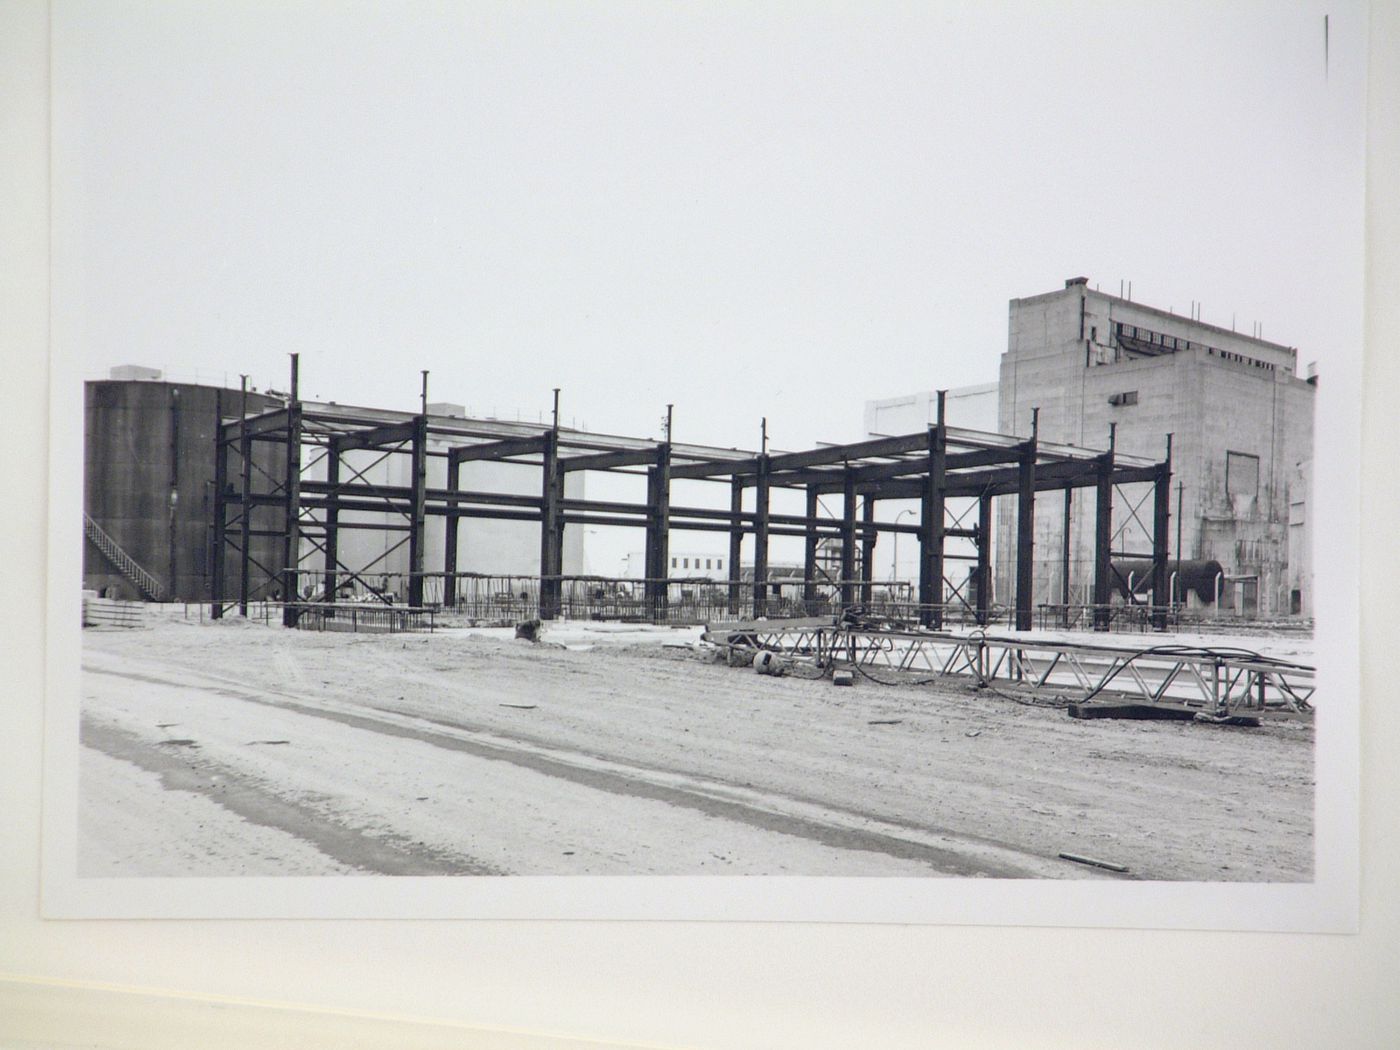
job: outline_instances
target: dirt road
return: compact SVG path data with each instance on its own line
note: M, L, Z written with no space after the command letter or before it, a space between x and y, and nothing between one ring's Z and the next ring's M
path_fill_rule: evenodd
M953 684L843 689L794 677L775 679L728 667L692 644L693 632L598 632L588 652L532 644L488 632L382 636L315 634L229 621L214 626L173 622L138 631L85 632L80 875L405 874L817 874L1296 881L1312 876L1312 728L1292 723L1248 730L1188 723L1080 721ZM1128 865L1125 876L1058 859L1063 850Z

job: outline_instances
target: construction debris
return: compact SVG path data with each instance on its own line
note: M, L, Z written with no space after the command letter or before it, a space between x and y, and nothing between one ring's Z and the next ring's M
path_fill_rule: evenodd
M762 675L768 675L778 677L782 676L790 670L790 662L770 651L765 650L757 652L752 661L755 672Z
M1078 863L1121 873L1127 873L1129 869L1123 865L1067 852L1061 852L1057 855L1062 859Z

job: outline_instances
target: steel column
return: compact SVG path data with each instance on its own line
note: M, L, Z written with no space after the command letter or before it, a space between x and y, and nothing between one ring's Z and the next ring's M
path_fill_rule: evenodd
M729 530L729 613L736 616L739 610L741 586L741 564L743 529L741 521L744 485L741 477L736 476L731 479L731 514Z
M878 533L873 527L876 505L876 499L871 495L867 495L862 498L862 561L860 569L861 589L861 602L869 606L873 599L873 587L874 555Z
M945 390L937 393L937 423L927 431L928 470L923 481L921 496L919 603L921 624L938 629L942 627L944 596L944 552L946 525L946 441Z
M758 469L756 477L755 498L754 539L755 543L753 592L755 617L765 615L768 592L768 564L770 469L771 458L766 453L758 456Z
M1111 618L1109 607L1113 590L1111 553L1113 489L1113 451L1100 456L1096 488L1095 569L1094 578L1094 630L1108 631Z
M1167 623L1166 609L1170 603L1168 561L1169 557L1171 481L1172 473L1172 434L1167 434L1166 460L1159 466L1154 486L1152 593L1153 612L1152 621L1155 630L1162 631L1166 629Z
M857 510L857 502L854 477L848 469L845 476L843 499L843 511L841 525L841 546L839 590L841 603L844 607L854 603L855 551L855 530Z
M326 465L326 479L329 490L326 496L324 515L325 536L324 551L323 601L334 602L337 596L338 543L339 527L338 517L339 511L340 451L337 440L333 437L327 442Z
M804 603L815 603L817 596L816 576L817 572L817 558L820 539L817 530L817 516L819 509L819 495L815 486L809 485L805 489L806 501L805 513L806 519L804 541L804 574L803 597Z
M550 620L557 618L560 610L562 563L562 551L560 542L561 488L562 475L558 468L558 431L549 431L544 435L542 465L542 478L540 592L539 611L541 619Z
M421 608L424 603L425 531L427 440L427 414L421 414L414 419L411 443L411 491L409 513L409 559L408 603L411 608Z
M646 535L646 580L644 587L648 611L653 619L664 617L668 602L670 505L670 460L671 446L666 442L658 445L654 453L654 465L647 472L648 485Z
M1071 603L1071 537L1073 488L1065 488L1064 493L1064 505L1062 539L1062 585L1061 589L1062 603L1065 607L1064 616L1067 622L1069 613L1068 608Z
M456 606L460 510L458 505L454 503L447 514L445 521L444 546L444 605L450 609ZM458 492L460 480L460 460L454 455L455 449L449 451L446 473L446 487L449 492Z
M979 512L977 532L977 577L976 618L980 626L987 626L990 619L992 572L991 552L993 532L992 511L992 496L985 495L979 498Z
M285 533L283 551L284 565L283 626L294 627L297 619L296 603L299 598L300 520L301 509L300 502L302 425L302 408L299 398L298 369L299 355L291 354L291 389L287 412L287 433L285 467Z
M1030 630L1033 626L1035 470L1037 461L1036 442L1033 438L1026 444L1019 470L1017 518L1017 549L1015 611L1015 630Z
M211 619L222 619L225 584L226 505L227 465L227 452L223 421L223 390L218 390L216 394L214 435L215 439L213 527L211 538L209 599L211 603Z
M251 497L252 480L251 476L252 442L245 407L239 428L239 435L241 462L240 492L241 496L240 543L240 577L239 598L240 614L246 619L248 611L250 580L250 553L252 504Z

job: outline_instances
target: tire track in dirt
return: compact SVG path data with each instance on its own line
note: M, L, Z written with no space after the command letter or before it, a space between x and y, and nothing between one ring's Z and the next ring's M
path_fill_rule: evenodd
M660 802L771 833L790 836L839 850L871 852L926 865L936 874L958 877L1035 878L1064 873L1062 864L1004 843L969 838L944 829L916 826L817 802L766 793L753 787L618 762L576 751L562 751L528 741L490 734L466 725L413 716L381 708L370 714L342 709L343 705L311 705L284 693L274 696L262 695L247 689L222 685L215 690L243 700L377 734L405 739L487 760L507 763L569 784L632 799ZM106 670L94 672L173 687L190 685L148 674ZM305 838L306 813L293 825L275 825ZM1091 871L1075 873L1077 878L1134 877ZM347 864L358 862L333 854Z
M185 751L177 754L159 750L132 732L84 717L80 733L81 744L159 776L163 789L190 792L211 800L246 821L285 832L309 844L336 861L370 875L432 876L437 875L498 875L504 873L466 857L413 842L393 834L372 835L327 819L324 814L278 795L231 768Z

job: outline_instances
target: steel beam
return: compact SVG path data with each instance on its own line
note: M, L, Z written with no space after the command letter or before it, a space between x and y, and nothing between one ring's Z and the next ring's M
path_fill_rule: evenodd
M876 439L850 444L829 446L802 452L781 454L769 457L768 468L770 472L775 473L819 465L841 465L867 457L892 456L927 450L927 435L921 433Z
M758 471L758 457L751 457L734 460L710 460L672 466L671 475L672 480L689 479L703 479L721 477L739 477L745 475L755 475Z
M656 452L654 448L627 450L582 456L573 456L561 458L561 468L567 472L586 470L604 471L633 466L654 466L656 462Z
M507 459L520 456L541 454L552 447L554 458L558 459L558 431L548 431L538 436L515 438L480 444L457 446L449 449L449 460L455 459L458 463L470 461Z
M415 420L346 434L336 439L342 452L382 448L389 445L398 445L413 441L420 426Z
M246 433L249 439L256 440L271 434L280 435L289 428L289 419L287 410L275 410L259 416L243 420L240 434Z

